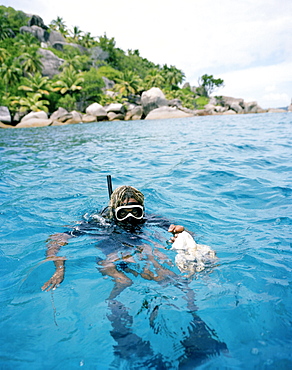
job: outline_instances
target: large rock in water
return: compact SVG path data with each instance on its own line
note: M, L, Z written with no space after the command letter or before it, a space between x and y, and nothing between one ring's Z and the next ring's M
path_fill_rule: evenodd
M37 52L42 55L41 61L43 65L42 74L43 76L47 76L51 78L55 75L60 73L59 67L64 63L63 59L57 57L52 51L40 48Z
M26 115L21 119L21 123L22 123L27 120L34 119L39 119L44 120L48 119L48 116L46 112L44 111L40 111L36 112L32 111Z
M107 112L103 106L98 103L93 103L86 108L86 113L87 115L96 117L96 120L102 120L107 118Z
M135 106L133 107L129 107L125 117L125 120L139 120L141 119L143 114L143 110L142 106Z
M262 110L263 109L259 106L258 105L256 101L251 101L253 102L245 102L244 105L244 109L245 113L260 113Z
M58 111L53 112L51 116L50 117L54 122L54 120L58 120L62 117L68 114L69 112L64 108L60 107L56 110Z
M11 123L11 116L9 110L6 106L0 106L0 120L2 123L6 123L7 124Z
M22 121L15 126L17 128L26 128L39 127L43 127L50 126L51 125L53 121L50 119L31 118L24 121Z
M156 119L163 119L176 118L180 118L191 117L195 115L193 114L184 112L174 107L165 106L153 110L147 115L145 119L147 120Z
M154 87L149 90L142 93L141 102L145 116L146 116L153 110L164 106L168 106L168 102L163 93L159 88Z

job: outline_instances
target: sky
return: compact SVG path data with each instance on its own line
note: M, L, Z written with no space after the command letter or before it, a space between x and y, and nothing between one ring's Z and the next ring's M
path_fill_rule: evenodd
M62 17L69 30L77 26L83 31L97 37L104 35L115 38L117 47L125 51L138 49L141 56L159 65L172 65L184 72L186 77L185 82L189 82L191 86L198 86L198 80L204 73L224 80L224 87L215 91L213 95L224 95L243 99L247 102L256 101L263 108L285 107L291 103L292 93L292 0L286 0L155 0L81 0L77 1L67 0L2 0L1 5L13 7L26 13L39 15L46 25L58 17Z

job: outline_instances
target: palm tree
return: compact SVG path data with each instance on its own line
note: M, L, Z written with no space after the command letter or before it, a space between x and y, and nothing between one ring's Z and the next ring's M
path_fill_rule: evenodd
M0 48L0 66L3 63L5 63L5 61L9 56L9 54L7 50L3 48Z
M71 66L72 66L74 70L78 70L81 69L83 61L82 62L82 57L79 55L66 55L66 57L65 61L60 67L61 70L64 70Z
M33 45L40 45L40 43L36 37L34 37L31 33L25 32L27 33L20 34L16 36L15 40L17 45L24 49L29 48Z
M49 78L47 77L43 77L40 72L38 72L34 74L28 73L28 77L23 78L22 83L23 84L17 88L21 90L25 91L29 93L38 93L42 95L49 95L50 91L52 90L49 82Z
M0 70L0 78L1 76L3 82L6 86L6 93L8 86L17 85L22 75L22 71L18 62L16 61L11 58L1 65Z
M77 42L77 43L79 42L81 38L83 33L78 26L74 26L73 29L73 31L69 31L73 42Z
M173 87L177 87L178 84L183 82L183 81L185 78L185 74L180 70L173 66L168 67L167 65L164 65L162 71L163 76L167 85L172 88Z
M81 38L79 42L81 45L87 48L93 47L93 46L97 45L97 41L95 41L95 39L91 34L90 32L86 32Z
M24 73L29 73L33 74L39 72L43 71L42 70L43 65L40 59L41 59L41 55L37 53L37 49L33 48L31 48L26 52L24 53L19 57Z
M57 19L52 21L49 26L54 30L55 30L59 32L65 37L69 34L68 33L67 27L63 19L64 18L62 18L58 16Z
M151 88L151 87L155 87L162 88L164 84L164 78L161 73L157 68L150 69L147 75L144 80L144 86L147 90Z
M13 37L13 32L9 27L5 18L3 17L1 17L0 22L0 40L3 40L10 37Z
M79 72L76 72L72 66L69 66L58 76L59 80L53 84L54 89L52 90L57 91L61 91L59 92L63 95L67 93L71 95L75 92L81 90L82 88L81 83L84 82L83 73Z
M114 87L114 90L126 96L128 96L131 94L136 94L139 90L142 83L142 81L139 76L134 73L134 72L125 70L127 71L121 73L121 77L117 78L117 83Z
M48 108L45 106L49 104L49 101L45 100L40 100L41 98L41 94L37 93L35 94L29 95L26 97L20 98L18 102L20 109L19 107L20 112L33 111L37 112L38 111L43 111L48 112Z

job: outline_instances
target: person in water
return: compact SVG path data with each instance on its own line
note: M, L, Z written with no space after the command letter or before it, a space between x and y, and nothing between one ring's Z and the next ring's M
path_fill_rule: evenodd
M103 218L111 224L128 231L137 233L147 221L144 208L144 195L138 190L130 186L120 186L112 193L108 207L103 210L101 214L102 218L96 217L92 219L89 223L78 226L70 233L59 233L52 235L49 239L46 254L46 260L50 260L54 261L56 269L52 277L42 286L42 290L49 290L57 288L61 284L64 279L65 267L65 258L56 256L61 247L67 244L69 239L82 233L82 228L85 229L89 227L89 225L94 227L94 223L99 223ZM129 278L121 271L117 270L118 254L116 250L114 253L110 253L105 261L98 262L102 266L101 271L103 275L107 275L113 277L117 286L128 286L130 283ZM183 226L171 224L168 228L168 232L173 234L169 240L172 244L180 233L185 230ZM124 263L134 263L133 256L127 254L120 258ZM141 276L145 278L150 278L150 271L145 271ZM161 275L162 270L158 269L158 277L152 276L153 280L162 278ZM165 220L162 220L161 225L165 229Z
M130 186L120 186L111 194L109 205L99 214L95 214L90 218L74 227L70 232L52 235L49 239L45 259L54 261L56 270L51 278L42 286L42 290L56 289L63 281L65 269L65 257L58 257L57 253L71 238L86 234L96 239L98 248L104 253L105 257L97 260L98 269L102 275L112 277L114 285L107 300L109 313L108 318L111 323L112 329L110 333L115 342L114 351L115 358L112 368L121 368L123 361L131 362L131 368L137 368L138 364L147 368L165 369L172 368L173 355L178 353L176 360L178 369L193 368L212 356L225 352L227 348L225 343L219 341L214 333L196 314L197 308L194 301L194 291L188 287L188 283L172 270L173 263L165 253L165 248L157 243L151 244L151 238L147 238L146 226L154 226L166 230L172 234L170 242L174 242L180 233L184 232L184 227L180 225L170 224L168 220L145 214L144 201L144 195L138 190ZM140 276L145 280L157 282L163 291L160 295L155 289L154 293L142 298L142 305L135 317L146 310L146 318L145 325L149 325L149 331L142 337L135 333L134 317L130 315L122 299L121 293L134 283L133 279ZM167 321L171 327L171 321L165 320L164 315L170 312L180 315L187 313L190 317L190 321L186 330L182 330L182 326L168 329L165 325ZM174 308L173 302L164 291L164 287L170 287L174 292L177 288L182 293L187 306L187 311L182 311ZM162 350L151 345L151 335L160 335L164 332L165 348L173 346L173 350L165 354Z

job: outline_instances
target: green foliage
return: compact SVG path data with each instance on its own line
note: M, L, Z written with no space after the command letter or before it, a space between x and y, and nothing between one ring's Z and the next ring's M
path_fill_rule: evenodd
M29 72L28 77L24 77L21 81L22 85L18 87L18 91L19 90L29 93L38 93L42 95L49 95L49 94L51 90L51 86L48 77L42 77L41 73L39 72L38 72L34 75L30 73Z
M124 104L128 99L124 96L121 94L115 93L117 94L107 95L103 94L99 103L104 106L113 103L117 103Z
M200 96L195 99L195 108L199 109L203 109L205 105L209 103L209 98L205 96Z
M180 70L173 66L168 67L167 65L164 65L162 71L163 72L161 72L165 82L165 87L167 87L171 89L177 89L178 85L178 84L182 83L185 78L185 77L184 73Z
M216 79L211 75L204 74L204 75L199 78L199 93L204 96L209 97L213 91L217 88L225 86L224 85L224 81L221 79Z
M183 107L185 107L189 109L193 109L196 107L196 103L195 94L189 89L179 89L175 90L164 90L165 95L167 99L171 100L172 99L179 99L181 102Z
M62 107L68 111L76 110L76 98L73 96L71 96L68 94L59 99L57 104L57 108Z
M98 71L94 68L92 68L88 71L83 73L83 77L82 88L78 97L79 109L83 111L90 104L95 102L99 102L103 94L102 88L105 86L104 82Z
M97 42L93 36L92 37L90 32L88 32L83 35L82 36L78 43L82 46L86 48L90 48L96 46L97 46L98 43Z
M3 48L0 48L0 66L3 62L4 64L6 60L9 56L9 54L7 50Z
M119 79L118 77L117 82L114 87L114 91L118 92L124 96L128 96L132 94L137 94L140 89L142 85L142 81L139 76L134 73L134 72L125 70L127 71L121 73Z
M106 34L106 32L104 35L99 37L99 42L98 40L97 44L100 48L108 53L108 57L106 60L109 65L115 69L122 71L123 69L123 62L122 62L125 55L125 53L120 49L115 47L116 42L114 38L108 38Z
M116 81L121 77L121 72L120 72L108 65L104 65L106 66L101 66L98 70L99 75L105 77L109 79L109 80Z
M48 112L47 104L48 106L49 104L50 103L46 100L41 99L42 95L38 93L34 94L30 94L25 97L20 98L18 102L19 110L21 112L26 112L35 111L33 112L43 111Z
M208 102L208 96L217 88L223 85L223 81L206 74L200 78L198 87L194 93L191 89L181 89L180 85L185 79L184 73L174 66L165 64L162 67L140 56L139 50L129 50L125 52L117 47L115 39L109 37L105 34L96 39L88 32L84 32L76 26L70 31L62 17L58 17L50 23L50 28L60 32L67 41L83 46L82 48L65 45L62 51L51 48L47 48L64 61L59 74L50 79L42 75L41 55L37 52L41 43L30 33L19 34L19 28L27 24L29 18L22 12L17 11L10 7L0 6L0 103L8 106L11 111L21 108L23 110L46 110L48 105L51 112L61 105L69 110L75 109L84 110L90 103L97 102L104 105L113 102L118 102L122 103L145 90L155 87L162 89L168 99L179 99L183 106L191 109L204 107ZM104 94L104 83L102 76L115 82L114 91L110 94Z
M1 29L7 30L8 28L9 32L8 38L19 33L20 26L21 27L27 25L29 18L25 13L21 11L17 11L11 7L6 7L1 5L0 8L0 39L2 39L1 36Z
M19 34L15 37L14 41L18 47L19 47L23 50L27 49L34 45L40 47L40 43L37 38L32 35L31 33L22 33L24 34Z
M0 76L2 79L7 88L13 85L17 85L20 80L22 74L22 70L18 61L10 57L11 58L7 59L6 63L1 65L0 70Z
M141 57L138 50L128 50L127 55L123 54L120 54L121 59L120 60L121 71L128 70L133 72L137 75L142 79L144 79L147 75L148 74L150 69L158 68L158 66L144 58Z
M67 93L71 94L72 95L82 89L81 85L84 80L83 77L83 73L76 72L72 66L68 66L57 78L59 79L57 81L53 83L54 91L58 91L63 95Z
M60 17L59 16L49 24L49 27L53 30L57 31L63 35L65 37L69 35L69 30L68 30L64 20Z
M1 98L1 95L0 98L0 105L2 105L8 107L9 107L10 112L12 115L16 113L18 108L17 105L20 98L21 97L11 95L10 93L4 93Z
M38 47L31 47L19 57L20 62L21 62L22 69L24 73L29 73L33 74L42 71L42 67L41 56L37 51L38 51Z
M144 88L147 90L153 87L163 88L165 84L165 80L161 72L158 68L153 68L149 70L144 80Z

